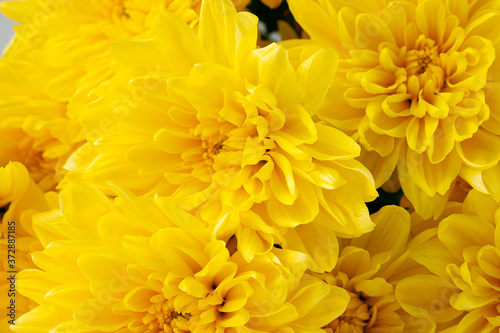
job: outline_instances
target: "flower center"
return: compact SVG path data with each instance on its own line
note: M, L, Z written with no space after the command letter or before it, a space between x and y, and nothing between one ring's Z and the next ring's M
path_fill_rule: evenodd
M425 37L424 35L420 35L415 44L415 48L406 52L406 56L404 60L406 70L408 91L413 94L414 98L418 98L422 89L425 95L431 95L442 90L445 86L445 74L442 68L438 47L434 41Z
M113 12L113 16L117 18L130 18L130 17L127 6L127 1L121 0L114 0Z
M367 297L362 293L353 289L346 289L350 296L350 301L346 309L342 315L324 327L332 330L331 333L358 333L377 332L381 331L389 333L401 333L404 325L397 311L401 308L393 295L384 295L373 297Z
M103 33L112 39L128 37L128 36L140 34L146 30L145 23L146 17L148 13L143 7L140 2L132 0L106 0L102 3L99 3L99 10L102 10L107 22L103 28Z
M203 140L202 144L202 148L207 150L203 157L206 159L210 159L219 154L219 152L223 149L225 141L226 141L227 137L228 136L219 135L215 137L208 140Z
M179 313L173 310L169 312L162 311L156 312L156 317L158 324L158 328L162 329L162 331L166 332L171 331L166 328L184 328L188 326L188 323L191 316L189 313L185 314Z
M351 297L350 301L347 308L343 314L338 318L332 322L328 324L325 328L332 328L334 333L346 332L347 333L363 333L365 329L369 324L374 325L371 323L372 311L368 304L364 303L364 297L353 292L349 292Z
M415 44L415 48L407 52L405 62L408 75L418 75L422 74L426 72L430 65L436 65L437 61L439 57L438 47L433 40L427 38L423 35L420 35Z
M191 316L191 314L178 312L174 310L171 303L165 299L163 295L159 294L152 297L151 302L153 303L147 313L143 316L142 321L151 332L170 332L172 328L178 328L182 330L187 330Z

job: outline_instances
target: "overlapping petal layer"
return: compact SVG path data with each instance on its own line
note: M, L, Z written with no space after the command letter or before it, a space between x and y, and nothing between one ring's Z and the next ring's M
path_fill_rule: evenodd
M11 162L0 168L0 219L1 225L0 248L1 277L0 292L4 295L1 299L2 312L0 314L0 328L2 332L10 332L9 326L20 316L36 306L35 302L17 293L16 273L22 270L35 267L30 255L34 251L42 250L42 246L35 234L32 224L32 216L38 212L45 211L57 204L57 195L53 193L44 193L29 176L28 172L25 166L18 162Z
M111 200L94 188L75 183L66 187L60 194L61 208L39 214L34 220L34 227L44 246L44 251L33 253L33 260L39 268L23 270L18 276L19 291L40 305L21 317L12 328L16 332L29 332L35 327L40 333L55 330L88 330L96 332L265 332L288 331L316 332L323 326L337 317L345 310L349 298L346 292L306 273L310 258L302 253L280 249L255 257L249 262L228 243L214 238L212 230L206 223L179 209L172 203L160 198L138 198L127 192L117 190L117 197Z
M416 248L411 257L430 270L432 274L412 276L402 280L397 289L396 294L404 309L415 316L429 319L456 332L493 332L499 328L498 317L499 296L498 281L498 254L500 253L498 239L498 204L492 197L472 189L462 205L454 208L453 214L449 214L440 221L438 227L422 231L432 236Z
M273 13L290 22L282 38L309 34L312 39L290 40L277 44L260 40L257 26L264 31L271 18L239 11L249 0L101 0L97 1L28 0L0 2L0 9L21 24L0 62L0 249L2 306L0 332L73 332L360 333L365 332L454 333L497 332L500 327L498 201L500 197L500 131L498 111L499 35L495 25L500 13L500 1L446 0L288 0L293 13L305 30L299 27L284 4ZM392 192L401 185L404 192L387 194L369 206L372 212L391 202L403 207L386 206L370 216L365 202L376 198L375 185ZM272 8L282 1L261 0Z
M248 13L236 13L228 1L203 2L198 35L175 15L163 15L156 23L157 38L144 41L121 41L113 45L113 51L123 69L115 75L108 94L84 109L81 120L88 132L98 129L102 117L112 120L115 131L97 138L87 138L92 142L78 151L66 166L74 171L69 179L80 177L104 189L109 180L140 194L156 193L167 196L188 211L195 212L208 221L218 221L231 211L251 211L258 214L267 224L285 234L287 229L303 227L297 238L310 237L309 241L320 241L334 233L345 237L358 236L373 228L364 202L376 197L371 175L355 158L359 153L359 146L345 134L317 119L315 115L333 78L336 65L336 54L330 50L318 50L294 70L285 49L275 44L256 50L256 18ZM282 242L275 237L268 245ZM331 269L335 259L331 259L326 267Z
M197 24L201 1L92 1L88 2L72 1L2 1L0 8L3 13L21 25L15 27L16 34L6 50L0 63L0 87L3 93L0 99L0 134L4 139L0 147L0 165L4 166L8 161L16 160L26 165L31 175L45 191L53 189L63 177L64 171L62 167L71 153L85 141L77 118L82 106L95 99L95 93L104 87L111 76L112 59L109 49L111 41L122 38L150 37L155 17L164 12L172 12L193 26ZM99 131L107 130L104 125Z
M481 173L496 173L494 167L500 159L500 141L497 122L498 114L496 71L499 62L495 58L499 40L494 27L500 8L496 3L470 1L376 1L371 3L363 2L290 0L291 9L304 28L320 46L336 48L342 56L328 100L317 113L320 117L346 131L354 132L367 152L363 156L374 175L378 187L388 179L396 167L404 191L419 213L426 219L433 214L438 217L449 197L449 190L459 174L473 186L487 193L497 193L482 184Z
M432 332L431 327L435 324L430 320L422 320L409 314L402 309L395 296L395 288L402 278L415 274L428 272L425 268L420 266L409 256L413 248L420 245L422 237L413 239L410 235L410 215L402 207L388 206L373 215L373 219L377 226L373 232L351 240L344 240L338 262L334 269L329 272L314 274L331 285L339 286L348 292L350 296L350 300L346 310L342 315L324 327L325 331L334 333L351 332ZM423 330L421 326L422 322L427 326Z

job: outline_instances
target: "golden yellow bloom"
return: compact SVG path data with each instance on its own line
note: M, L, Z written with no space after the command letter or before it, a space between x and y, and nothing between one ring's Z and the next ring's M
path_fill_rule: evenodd
M397 287L396 294L404 309L415 316L430 320L443 327L451 327L450 331L457 333L493 332L498 331L500 324L498 320L500 303L498 282L500 278L498 271L498 264L500 256L500 247L498 218L499 204L490 196L472 189L459 210L440 221L438 227L426 230L422 234L427 233L427 240L413 250L412 258L426 267L431 273L423 275L416 275L403 279Z
M40 305L20 318L12 329L16 332L82 331L105 332L307 332L314 333L344 311L349 299L347 293L340 288L329 285L305 272L310 260L305 254L277 248L248 262L223 241L215 239L207 224L178 208L172 203L160 198L138 198L125 191L117 191L115 200L111 200L94 188L74 183L63 188L60 196L61 208L37 215L34 220L35 229L45 247L43 251L32 254L39 269L25 270L18 275L20 292Z
M132 37L142 34L148 35L152 30L154 20L157 15L164 12L172 12L193 25L197 23L201 0L174 1L170 0L154 0L150 1L130 0L101 0L85 2L73 1L30 0L28 1L5 1L0 4L0 8L5 15L22 25L14 27L16 36L4 56L13 58L23 56L37 61L46 65L55 67L80 65L86 67L109 56L108 48L111 41L121 38Z
M401 278L417 273L424 273L428 271L409 258L412 249L421 243L419 239L410 240L410 214L400 207L394 206L386 206L371 216L376 224L374 231L352 240L344 240L338 263L332 271L315 275L328 283L345 289L350 294L350 301L345 312L339 317L323 328L328 332L334 333L419 332L430 332L413 325L418 319L406 313L396 300L394 291Z
M31 62L2 59L0 63L0 89L3 93L0 99L0 135L2 139L0 143L0 166L4 166L10 161L19 161L26 166L31 176L44 191L53 189L62 178L64 164L70 153L74 151L83 138L80 127L76 119L69 118L67 114L67 101L75 87L75 73L70 72L62 73L55 70L47 70Z
M105 90L105 84L111 76L112 58L108 48L112 40L127 37L149 38L155 17L166 11L174 13L193 26L197 23L201 1L169 1L165 0L147 1L86 1L30 0L0 2L0 8L5 14L22 25L15 26L16 36L6 51L0 64L0 87L3 93L0 99L0 137L5 138L0 145L0 167L12 160L19 161L28 167L30 174L44 190L53 189L62 178L64 171L62 167L70 153L83 143L83 137L78 119L80 108L96 98L98 87Z
M0 284L1 300L0 331L5 332L10 332L8 321L14 321L23 314L27 312L37 304L22 296L15 291L15 273L26 269L35 267L30 256L30 252L41 250L42 246L36 237L33 229L31 216L40 211L45 211L55 204L54 200L58 197L53 193L44 194L29 176L28 172L22 164L17 162L11 162L4 167L0 167L0 223L1 228L0 245L0 261L1 265ZM15 299L14 312L9 309L11 299Z
M0 2L0 10L7 16L21 25L13 27L16 33L4 56L9 58L26 57L49 66L57 67L64 66L82 66L86 69L96 69L103 66L109 66L110 59L108 50L110 41L122 38L133 38L140 35L148 39L152 31L155 18L163 12L170 12L175 14L193 27L197 25L200 8L202 0L184 0L180 1L170 0L98 0L85 2L73 0L39 0L17 1L8 0ZM233 0L238 10L243 10L249 2L248 0ZM103 73L93 73L97 75Z
M336 65L336 56L332 51L320 50L306 60L295 70L290 64L286 50L275 44L255 50L257 18L248 13L237 13L229 1L205 1L202 6L198 36L175 15L163 15L157 22L157 39L142 41L122 41L114 44L112 50L123 69L115 77L107 95L84 109L80 120L88 133L98 130L102 118L113 119L116 130L97 139L88 137L95 144L82 147L66 165L85 180L103 188L109 180L138 194L157 193L170 196L188 211L197 210L202 218L208 221L218 221L231 210L252 211L260 215L264 221L282 232L300 226L297 236L313 243L336 234L347 237L358 236L373 228L365 203L376 196L371 175L355 158L359 153L359 146L348 136L315 118L315 114L332 80ZM332 269L336 255L322 260ZM267 240L269 245L280 242ZM294 237L296 233L290 232L287 236Z
M444 208L454 181L459 174L473 186L485 192L498 193L498 187L482 184L480 173L490 169L493 174L486 175L498 184L498 167L492 169L500 159L500 115L498 99L498 69L500 62L494 56L498 52L500 36L495 26L500 7L499 3L484 1L447 1L441 0L379 1L290 0L290 6L297 20L320 46L336 48L341 55L338 71L327 101L318 112L319 116L346 131L354 133L365 149L361 159L373 172L377 186L382 185L390 176L396 166L403 189L419 213L426 219L434 214L436 218Z

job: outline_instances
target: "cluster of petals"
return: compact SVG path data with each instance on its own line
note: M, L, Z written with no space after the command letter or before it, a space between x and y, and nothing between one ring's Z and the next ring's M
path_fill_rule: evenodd
M30 177L27 169L20 162L11 162L4 167L0 167L0 224L1 228L0 247L0 291L3 295L1 299L0 328L1 332L9 332L10 308L11 302L10 300L15 292L16 280L12 278L14 272L22 270L36 267L31 258L31 253L43 249L41 244L33 229L32 222L32 216L37 213L45 211L58 206L57 195L52 192L44 193ZM24 313L36 306L35 302L17 293L15 300L15 312Z
M179 1L96 1L84 2L56 0L30 1L9 1L0 3L0 10L7 16L21 24L15 27L16 34L5 51L0 66L0 88L2 92L0 99L0 136L11 139L0 142L0 165L5 165L10 161L22 162L28 169L31 176L43 190L54 190L66 172L64 165L70 154L85 141L78 118L81 107L95 98L95 90L112 77L112 59L109 48L111 42L121 38L149 38L155 18L163 12L173 12L194 27L198 23L201 1L186 1L181 5Z
M284 332L314 332L338 317L346 308L349 298L343 289L329 284L305 272L311 259L305 254L279 248L247 262L231 243L216 239L207 223L178 208L171 202L162 198L139 198L126 191L117 189L115 198L111 199L95 188L73 182L60 192L61 208L38 214L34 219L34 228L44 247L43 251L34 253L33 259L39 269L25 269L17 275L19 292L37 302L38 306L18 319L12 328L14 332L84 331L107 332L273 332L279 329Z
M496 27L500 14L499 0L62 0L12 0L0 2L0 12L18 23L0 62L0 332L29 333L83 332L154 333L489 333L500 331L500 60L500 33ZM283 41L264 40L275 22ZM281 15L285 21L272 22L272 15Z
M317 46L336 48L341 58L335 81L325 103L318 112L319 117L356 136L364 148L362 160L373 173L377 186L383 185L396 169L405 194L424 218L438 217L444 209L456 179L459 175L480 191L498 196L498 163L500 156L498 89L498 61L495 55L500 44L495 22L500 14L500 7L497 2L428 0L402 1L380 1L289 0L292 11ZM290 42L290 47L303 54L311 52L311 41L307 41L305 46Z
M491 196L472 189L462 204L449 205L441 218L421 229L417 236L421 243L413 249L410 257L428 270L427 274L420 273L407 277L400 282L396 290L396 295L403 308L409 313L425 321L431 320L433 331L439 332L445 329L458 333L493 332L499 330L499 279L498 262L500 254L500 228L498 220L499 204Z
M103 97L83 108L80 119L86 133L96 133L69 160L66 167L71 170L65 182L79 179L106 190L108 181L127 188L140 195L158 194L167 197L185 209L212 223L218 223L221 237L232 235L234 220L227 216L250 211L278 232L263 230L254 222L253 238L262 239L262 234L281 234L285 239L274 236L264 239L268 246L278 243L287 248L289 243L313 247L332 234L345 237L358 236L374 228L364 203L377 197L371 174L356 158L360 152L359 146L348 135L316 118L316 112L333 80L336 64L336 56L333 50L319 50L294 68L285 49L277 43L257 49L257 18L250 13L238 13L224 1L203 2L197 33L174 14L161 15L156 22L156 38L141 41L123 40L112 44L111 51L120 66ZM317 258L319 266L324 269L333 268L335 255L327 259ZM103 118L107 124L105 134L102 130Z

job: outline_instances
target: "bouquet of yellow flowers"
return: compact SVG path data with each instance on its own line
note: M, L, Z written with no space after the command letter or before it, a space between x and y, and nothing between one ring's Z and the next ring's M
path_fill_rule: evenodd
M32 333L134 332L155 333L487 333L500 331L500 59L499 0L251 0L11 0L0 3L0 11L19 24L0 61L0 192L1 332Z

